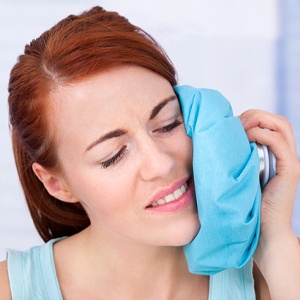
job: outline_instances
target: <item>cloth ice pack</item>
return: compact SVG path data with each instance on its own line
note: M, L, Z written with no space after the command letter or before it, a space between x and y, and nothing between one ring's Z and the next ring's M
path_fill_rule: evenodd
M259 161L256 144L249 142L239 118L233 116L231 105L218 91L206 89L198 89L188 86L176 86L174 89L180 101L186 132L192 138L193 148L193 172L198 213L201 226L199 231L195 238L188 244L184 248L190 273L212 275L228 268L239 268L246 264L253 255L259 239L261 192L259 180Z

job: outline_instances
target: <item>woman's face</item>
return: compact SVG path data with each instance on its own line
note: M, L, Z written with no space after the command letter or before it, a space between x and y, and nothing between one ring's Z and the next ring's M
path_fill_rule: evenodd
M85 208L90 218L92 227L102 235L126 238L136 242L152 245L182 245L187 243L197 234L199 227L192 178L192 147L190 138L186 135L178 100L169 82L149 70L135 66L124 66L59 89L55 95L54 108L55 113L51 117L57 132L58 156L65 174L63 179L74 199L78 200Z

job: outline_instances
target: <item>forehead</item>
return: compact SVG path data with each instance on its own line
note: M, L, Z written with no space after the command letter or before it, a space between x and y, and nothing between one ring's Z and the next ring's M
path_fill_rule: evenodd
M150 70L136 66L122 66L99 74L77 83L69 85L60 89L58 95L58 105L60 113L67 112L71 118L71 113L78 114L82 117L84 113L90 111L96 113L95 109L97 108L97 113L102 113L104 118L108 113L113 114L121 113L125 110L129 111L141 108L141 111L145 111L167 96L174 94L172 87L168 81Z
M55 129L58 131L58 138L62 141L70 140L72 137L80 140L84 144L83 135L88 140L93 138L101 132L109 131L125 124L131 125L134 121L140 121L148 118L152 108L164 99L174 94L173 88L167 80L153 72L143 68L135 66L124 66L94 76L77 83L62 87L53 95L54 111L52 118Z

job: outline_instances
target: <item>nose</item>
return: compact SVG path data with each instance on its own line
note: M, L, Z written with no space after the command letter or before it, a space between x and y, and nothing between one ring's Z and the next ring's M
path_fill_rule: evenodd
M172 154L172 145L169 145L165 142L148 136L148 137L143 139L143 141L139 147L140 156L140 174L141 178L145 181L153 181L160 178L165 178L170 174L174 167L175 159Z

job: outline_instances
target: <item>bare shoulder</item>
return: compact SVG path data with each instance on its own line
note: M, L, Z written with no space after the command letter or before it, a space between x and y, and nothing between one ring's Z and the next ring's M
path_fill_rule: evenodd
M10 288L8 274L7 266L7 262L5 261L1 262L0 263L0 292L1 290L0 300L10 300L12 299L11 296Z

